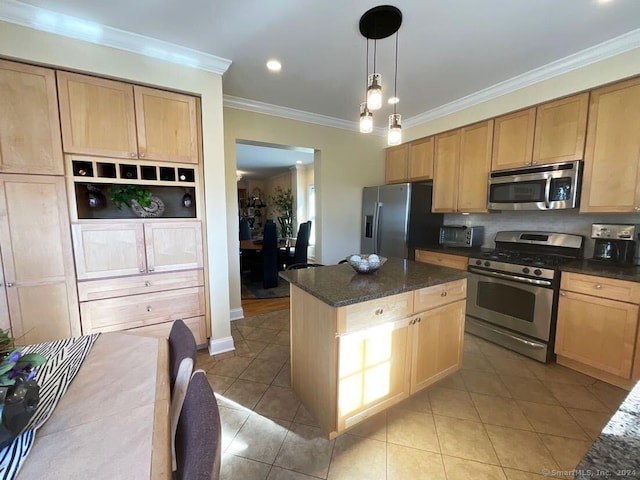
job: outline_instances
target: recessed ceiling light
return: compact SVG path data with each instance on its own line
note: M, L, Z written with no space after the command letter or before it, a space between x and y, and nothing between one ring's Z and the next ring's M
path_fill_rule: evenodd
M271 71L275 72L279 72L282 67L281 63L278 60L272 59L267 62L267 68Z
M399 103L399 98L397 97L390 97L388 100L388 104L395 104Z

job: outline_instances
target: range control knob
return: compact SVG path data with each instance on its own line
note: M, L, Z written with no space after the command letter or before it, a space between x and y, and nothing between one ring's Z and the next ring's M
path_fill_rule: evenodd
M485 260L484 265L485 267L489 267L490 266L490 262L486 261Z
M476 265L480 266L482 265L482 261L480 260L476 260L475 263Z
M530 269L526 267L522 269L522 272L526 274L528 274L530 271Z
M540 269L536 269L535 271L534 269L534 274L538 276L542 274L542 271Z

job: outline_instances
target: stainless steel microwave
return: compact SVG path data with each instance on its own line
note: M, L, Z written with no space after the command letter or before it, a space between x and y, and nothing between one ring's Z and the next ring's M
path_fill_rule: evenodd
M469 227L462 225L443 225L440 229L439 243L444 246L455 247L471 247L481 245L483 241L484 227L480 226L475 226Z
M489 177L488 196L488 210L535 210L568 209L579 207L579 203L583 165L583 161L573 161L502 171L492 172Z

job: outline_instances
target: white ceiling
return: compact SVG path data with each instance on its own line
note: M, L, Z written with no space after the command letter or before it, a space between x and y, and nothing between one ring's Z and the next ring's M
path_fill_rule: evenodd
M263 180L289 171L291 167L298 165L305 166L313 164L314 160L314 154L313 149L297 147L289 147L272 145L268 145L245 142L247 143L236 143L236 155L237 173L240 173L244 179Z

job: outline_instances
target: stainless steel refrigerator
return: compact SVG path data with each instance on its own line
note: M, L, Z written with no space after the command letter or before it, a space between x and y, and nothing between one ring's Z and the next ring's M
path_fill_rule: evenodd
M432 191L432 185L420 183L403 183L405 184L385 185L374 187L365 187L363 191L363 205L361 239L361 253L374 253L387 257L393 257L414 259L416 246L438 245L439 229L443 222L443 215L431 213Z

